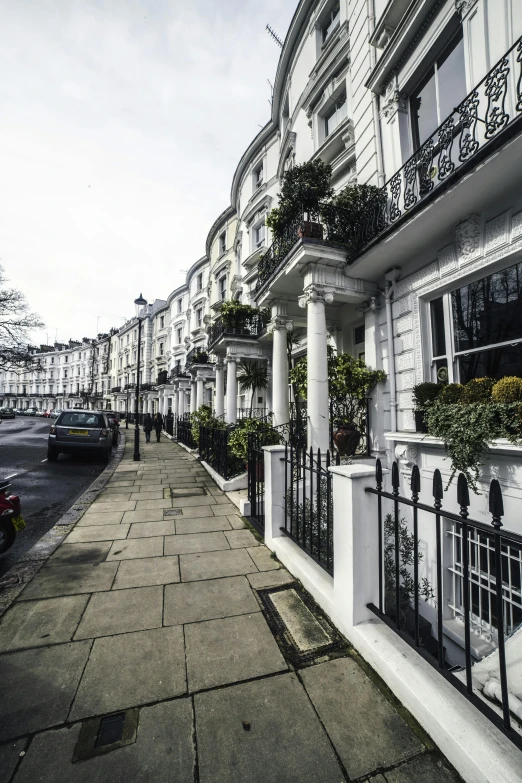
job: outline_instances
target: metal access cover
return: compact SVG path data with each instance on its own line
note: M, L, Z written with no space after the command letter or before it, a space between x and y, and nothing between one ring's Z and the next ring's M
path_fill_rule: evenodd
M106 753L116 749L136 742L138 719L138 709L134 708L125 711L88 720L83 723L72 758L73 763Z
M195 487L175 488L171 488L171 494L172 498L179 498L195 496L203 496L207 494L204 487L200 487L194 486Z
M182 509L164 509L164 518L167 517L177 516L182 515Z
M296 666L309 664L323 657L346 652L347 647L346 643L315 602L296 582L275 588L257 590L267 621L286 659Z

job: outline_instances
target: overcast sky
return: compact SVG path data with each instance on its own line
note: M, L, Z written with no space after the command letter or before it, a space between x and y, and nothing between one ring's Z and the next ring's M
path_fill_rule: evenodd
M149 300L164 298L184 279L183 271L205 253L205 238L214 220L229 203L231 178L242 153L270 116L268 78L273 83L280 50L264 29L267 22L284 38L297 0L20 0L0 0L0 260L12 285L25 292L30 305L47 324L35 337L40 342L81 338L121 325L133 312L133 301L140 292Z

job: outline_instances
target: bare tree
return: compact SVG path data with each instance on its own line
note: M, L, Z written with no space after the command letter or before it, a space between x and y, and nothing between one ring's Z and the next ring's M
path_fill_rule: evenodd
M0 369L28 367L31 362L34 350L29 343L29 334L31 330L40 328L44 325L38 315L31 313L24 295L16 289L7 287L7 280L3 267L0 265Z

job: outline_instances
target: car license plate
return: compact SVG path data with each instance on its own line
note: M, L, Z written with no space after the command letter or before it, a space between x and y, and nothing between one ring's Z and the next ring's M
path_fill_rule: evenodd
M22 530L26 527L26 523L20 514L17 516L13 517L11 521L16 531L18 531L18 532Z
M89 433L88 430L80 430L70 429L69 431L69 435L73 435L88 436Z

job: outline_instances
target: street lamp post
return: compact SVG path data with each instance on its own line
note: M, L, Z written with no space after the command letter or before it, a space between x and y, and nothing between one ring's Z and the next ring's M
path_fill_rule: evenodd
M138 319L138 338L137 361L136 392L136 418L135 429L134 452L133 461L140 461L139 440L139 418L138 414L139 410L140 367L141 355L141 333L142 317L140 317L144 307L146 307L147 303L140 292L140 296L135 301L136 315Z

